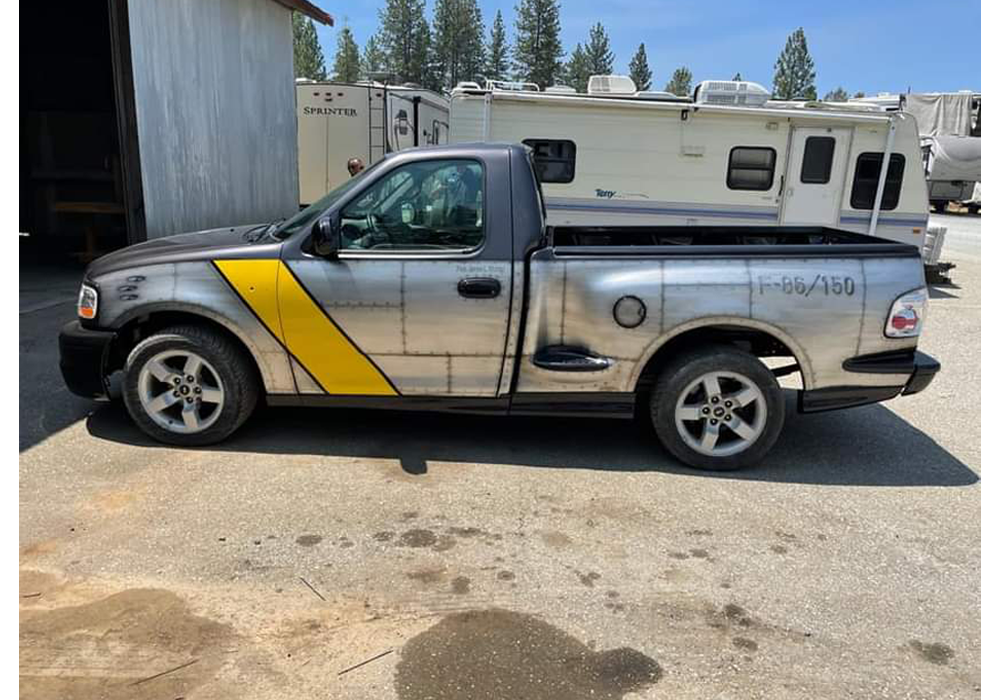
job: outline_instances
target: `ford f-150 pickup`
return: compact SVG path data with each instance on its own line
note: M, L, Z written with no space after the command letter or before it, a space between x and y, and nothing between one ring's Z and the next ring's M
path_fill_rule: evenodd
M823 227L548 227L530 151L522 146L472 144L399 151L283 222L173 236L133 246L97 259L85 272L76 320L60 336L61 369L71 391L94 399L120 395L137 426L160 442L201 446L222 440L238 429L261 399L270 405L340 406L511 414L629 417L644 411L666 449L689 466L729 470L761 460L779 437L787 408L776 376L799 373L798 411L809 412L861 405L922 391L940 366L916 348L928 301L919 251L911 246Z

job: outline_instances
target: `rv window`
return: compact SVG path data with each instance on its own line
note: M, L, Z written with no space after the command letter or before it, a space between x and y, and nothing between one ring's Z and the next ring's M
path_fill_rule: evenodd
M836 140L832 137L807 137L805 144L800 179L803 184L829 184Z
M563 183L573 182L575 172L576 144L571 140L526 139L521 142L532 149L536 176L540 182Z
M856 166L851 196L851 208L856 209L872 209L874 204L882 162L883 153L867 152L859 155ZM905 159L902 154L894 153L890 157L886 180L881 203L880 210L891 210L897 207L899 200L904 171Z
M730 151L729 165L727 177L727 185L730 189L739 190L769 190L773 184L776 152L773 148L755 147L735 147Z

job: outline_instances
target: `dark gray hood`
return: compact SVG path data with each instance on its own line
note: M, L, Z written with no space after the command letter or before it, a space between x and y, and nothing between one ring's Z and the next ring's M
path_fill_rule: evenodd
M223 258L259 258L278 257L281 243L267 236L259 242L244 241L244 235L252 229L262 226L262 224L212 229L160 238L124 248L101 257L93 262L87 269L86 277L91 280L111 272L151 265Z

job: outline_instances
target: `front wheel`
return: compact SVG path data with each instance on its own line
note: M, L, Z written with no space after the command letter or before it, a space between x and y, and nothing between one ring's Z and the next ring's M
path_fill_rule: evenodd
M223 440L243 424L255 407L259 392L258 382L250 360L242 349L221 333L201 326L178 326L163 330L143 340L132 350L126 362L122 396L131 417L142 430L158 441L183 446L207 445Z
M784 422L784 402L781 389L771 371L754 356L734 348L723 346L714 346L680 355L662 371L650 397L650 415L656 432L664 447L681 461L693 467L712 470L733 470L756 463L770 450L778 438Z

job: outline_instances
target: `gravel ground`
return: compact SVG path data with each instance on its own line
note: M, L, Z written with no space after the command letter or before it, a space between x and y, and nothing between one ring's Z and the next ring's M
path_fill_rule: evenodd
M809 417L790 413L784 434L764 466L729 475L698 473L671 462L643 429L627 422L487 418L293 409L261 411L236 438L215 449L179 450L151 444L131 425L121 406L92 404L67 393L58 374L55 335L74 310L66 302L20 315L20 448L21 694L23 698L528 698L978 698L980 678L980 219L964 215L932 216L950 229L944 257L955 262L954 285L934 287L931 314L920 347L942 361L943 369L925 393L880 405Z

